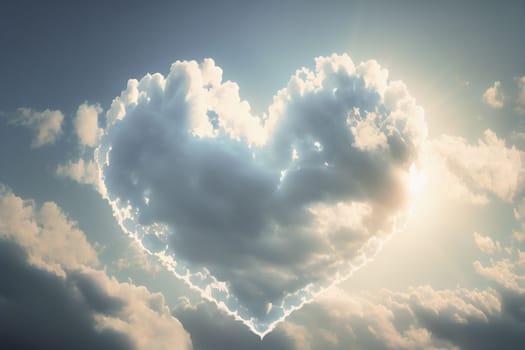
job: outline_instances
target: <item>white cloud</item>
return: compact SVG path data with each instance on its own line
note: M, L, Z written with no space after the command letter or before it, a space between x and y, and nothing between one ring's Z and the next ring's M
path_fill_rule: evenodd
M489 263L486 267L478 261L473 264L480 276L496 283L491 287L438 289L428 285L410 287L403 291L385 290L364 291L357 294L334 287L321 294L312 302L294 313L272 333L264 338L264 342L257 341L246 344L246 339L237 343L229 342L230 338L241 339L233 320L229 323L223 314L201 303L193 306L185 299L175 312L206 345L212 344L217 348L272 348L326 350L353 349L357 350L374 349L427 349L472 350L517 349L525 342L525 314L523 308L525 304L525 252L513 247L503 247L500 242L490 238L491 243L487 245L488 237L473 235L473 243L491 247L483 250ZM272 346L275 342L281 346Z
M210 298L220 298L223 305L246 321L253 316L253 328L259 321L260 331L267 331L273 322L310 297L318 287L333 283L335 275L344 276L370 259L406 212L411 200L408 182L411 165L418 160L419 149L427 134L422 108L417 105L402 82L389 82L387 71L373 60L355 66L349 56L317 57L315 71L300 69L290 80L287 87L279 91L264 117L252 116L248 102L240 100L237 83L222 81L222 70L209 59L200 64L193 62L174 62L168 75L148 74L139 81L130 80L126 89L113 102L107 113L107 129L98 153L105 185L117 217L125 229L131 228L149 251L169 255L181 260L173 269ZM341 210L351 213L352 222L346 222L337 215ZM206 271L198 274L188 274L181 261L185 261L193 271ZM212 275L225 283L214 284Z
M498 250L500 254L495 258L491 258L488 265L484 265L479 261L475 261L473 265L476 272L487 279L497 283L500 296L502 303L507 304L504 311L510 314L506 316L513 321L517 321L525 319L525 315L522 310L515 313L513 308L521 308L525 301L525 253L518 248L510 247L504 247ZM497 247L501 247L499 242L495 241L494 243ZM525 329L520 331L524 334ZM486 253L493 254L491 251Z
M429 349L469 350L514 349L525 341L525 327L522 307L525 302L525 292L508 283L509 278L501 279L498 272L481 275L497 281L496 288L476 289L460 288L439 290L427 285L411 287L404 291L380 290L351 294L344 290L333 287L293 314L273 332L265 338L266 345L278 342L281 348L324 350L351 349L361 350L370 349ZM241 338L232 320L230 325L223 315L200 304L192 308L186 300L176 311L183 321L188 323L194 332L198 328L199 339L205 339L206 344L213 344L218 348L227 348L224 339ZM499 252L510 256L494 262L496 267L501 260L515 266L508 275L518 278L524 274L515 268L525 268L525 254L519 251L510 253L506 247ZM239 348L257 348L261 343L257 338L255 344L243 343ZM222 326L219 330L215 327L217 322ZM275 348L270 345L262 348Z
M13 124L20 125L30 128L36 134L32 142L32 147L37 148L47 144L52 144L58 139L62 132L61 126L64 118L62 112L55 110L51 110L47 109L41 112L36 111L29 108L18 108L16 117L12 121Z
M375 113L368 113L364 119L357 121L355 126L351 128L354 137L354 141L353 146L359 149L364 150L373 150L377 148L382 147L386 148L388 147L386 135L379 129L376 119L377 117Z
M312 349L340 349L344 348L361 349L477 349L511 348L524 341L524 328L519 313L515 314L510 303L525 303L525 294L510 284L510 289L496 290L490 288L483 290L461 288L437 290L429 286L412 287L405 291L396 291L384 290L373 292L364 292L357 295L335 288L324 293L313 303L306 306L292 315L281 328L287 336L296 339L296 350L302 349L303 343Z
M462 137L445 135L431 142L431 156L429 162L431 167L443 167L436 172L444 177L443 183L450 191L475 203L484 203L488 201L487 194L491 193L506 201L511 201L524 187L525 153L513 147L507 147L504 139L500 139L493 131L487 128L482 138L478 140L477 144L470 144Z
M490 240L494 249L485 251L488 254L500 253L496 258L490 259L489 265L485 266L479 261L475 261L473 264L475 271L482 276L497 283L505 289L520 294L525 294L525 267L524 263L525 259L525 254L519 248L505 247L502 248L500 243L498 241L494 241L488 237L484 238ZM488 246L486 240L483 245ZM476 243L478 242L475 237Z
M499 81L495 81L493 85L494 86L489 87L483 94L482 99L483 102L493 108L498 109L502 108L504 105L504 96L502 91L501 90L501 82Z
M479 249L483 252L489 254L493 254L497 252L501 251L501 246L499 242L495 241L494 241L488 236L484 236L478 233L479 232L474 232L473 236L476 244Z
M514 231L512 235L514 239L518 242L522 242L525 241L525 198L522 198L515 206L513 210L514 215L514 219L520 224L521 228L519 231Z
M516 241L521 242L525 241L525 233L521 232L515 232L517 231L513 232L513 237Z
M82 147L82 153L85 153L85 147L94 147L98 145L100 138L103 134L103 129L98 127L98 118L100 113L102 113L102 108L98 105L91 105L84 103L79 106L74 122L75 131L77 135L79 143ZM69 160L67 163L58 165L55 171L56 176L66 177L81 184L92 185L98 192L103 193L103 186L100 180L99 169L92 156L87 157L85 156L76 160Z
M80 105L77 111L75 120L74 121L75 130L79 140L79 143L84 146L93 147L97 146L99 140L103 133L103 129L98 127L98 117L101 112L102 114L102 108L98 105L90 105L86 103Z
M371 349L486 349L490 348L472 346L454 334L453 329L459 329L470 336L476 336L478 323L486 324L488 328L497 323L504 311L500 297L496 291L490 289L483 291L463 289L449 290L436 290L429 286L412 287L403 292L384 290L373 292L365 292L356 295L337 288L333 288L324 293L313 302L292 315L279 329L294 340L295 349L343 349L350 348L358 350Z
M488 266L484 266L479 260L474 262L475 271L487 279L496 282L495 288L487 288L483 290L462 288L436 290L430 286L411 287L404 291L395 291L385 290L352 294L337 288L333 288L322 294L313 302L291 316L287 321L288 325L282 327L285 333L293 339L297 338L297 343L306 342L308 347L314 349L338 349L342 348L363 349L375 348L380 349L475 349L516 348L525 341L525 316L522 307L525 303L525 253L519 249L511 247L503 247L499 242L475 233L474 240L477 246L490 257ZM328 332L330 337L323 336Z
M92 185L96 190L100 192L102 190L102 186L100 182L98 165L92 160L85 161L84 159L80 158L76 161L69 161L65 164L59 164L55 171L57 176L66 177L71 179L81 184Z
M129 283L122 283L110 277L103 271L88 270L83 272L95 282L108 297L117 298L124 302L124 306L118 313L111 315L101 313L95 316L98 327L112 329L126 334L131 338L137 349L152 350L163 350L168 348L191 349L191 340L179 320L172 316L162 294L150 292L147 288Z
M385 303L378 303L359 296L352 296L341 290L332 289L320 297L316 302L319 306L321 312L325 313L330 319L330 324L321 327L326 331L330 330L335 334L337 344L346 344L350 338L354 343L359 343L361 338L376 338L384 347L391 348L411 349L428 348L431 344L431 333L423 327L419 327L414 324L402 328L395 324L398 313L407 312L408 306L392 300L396 294L384 291L381 296ZM348 336L341 332L343 327L355 331ZM336 323L340 323L336 328L332 328ZM360 328L360 322L364 323ZM311 331L311 327L306 327ZM319 339L324 338L320 335Z
M46 202L40 208L31 200L23 200L4 187L0 185L0 237L13 239L28 251L33 263L51 270L76 269L85 265L96 266L98 262L97 254L87 241L84 235L78 228L76 222L72 221L52 202Z
M161 294L150 292L147 288L129 283L123 283L107 275L106 270L96 269L100 264L96 252L87 241L83 232L78 229L75 222L70 220L55 203L46 202L39 208L34 201L21 199L5 187L0 187L0 247L4 245L7 239L15 242L27 252L29 262L38 267L30 271L27 267L20 270L33 277L27 280L13 279L9 272L1 277L17 285L22 283L31 284L45 282L42 286L33 286L34 289L24 291L23 298L30 299L30 308L24 316L30 323L42 317L37 313L42 309L47 309L47 305L35 305L34 300L53 303L58 302L53 298L65 298L65 306L70 308L49 316L48 322L60 324L62 317L66 317L66 324L77 319L93 319L93 324L89 321L82 323L81 327L90 327L94 325L97 331L105 335L105 341L114 335L107 331L113 331L123 335L130 340L134 348L147 350L174 347L178 349L191 349L191 339L179 321L172 316ZM12 310L28 308L20 303L24 300L9 294L2 294L5 289L0 289L0 308L4 315L14 319L17 315L8 315ZM50 293L40 295L40 290L52 287L57 295ZM41 267L57 275L54 277L41 271ZM22 264L18 256L13 264ZM11 305L12 309L2 309L4 305ZM35 293L39 297L32 298L30 293ZM15 344L17 340L16 335L12 334ZM72 329L78 335L79 329ZM4 267L8 270L15 266ZM32 280L38 275L37 281ZM68 332L68 328L61 331Z
M486 278L494 281L500 284L507 289L520 293L525 293L525 276L517 274L514 270L516 268L516 264L507 259L491 262L490 266L484 266L480 261L475 261L473 265L477 273Z
M161 266L157 262L153 260L152 256L148 255L143 249L137 241L132 241L130 242L126 251L121 258L118 259L115 263L117 269L121 270L128 269L132 267L137 267L145 271L150 272L156 272L160 270Z

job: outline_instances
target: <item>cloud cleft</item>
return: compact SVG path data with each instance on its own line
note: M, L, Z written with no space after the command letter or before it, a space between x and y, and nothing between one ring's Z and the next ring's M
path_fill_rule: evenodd
M238 85L230 81L222 82L222 70L210 60L173 63L168 75L148 74L139 81L132 79L107 112L107 125L96 154L105 193L121 226L149 252L158 256L167 267L206 297L247 325L257 334L264 335L292 311L300 307L323 289L344 278L371 259L405 218L410 204L410 175L427 134L423 112L401 81L388 81L388 72L373 60L355 66L347 55L316 58L316 70L300 69L290 80L287 87L279 91L264 116L252 116L249 103L240 99Z

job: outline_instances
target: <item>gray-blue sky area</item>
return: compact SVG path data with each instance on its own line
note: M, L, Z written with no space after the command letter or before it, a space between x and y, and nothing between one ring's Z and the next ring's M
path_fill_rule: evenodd
M520 308L525 296L525 45L525 3L521 1L174 1L5 1L0 3L0 249L4 251L0 290L0 323L0 346L36 346L25 339L32 333L42 348L72 347L72 338L47 335L44 314L57 319L57 327L74 330L97 346L149 349L178 348L331 349L518 348L523 341L525 318ZM113 199L129 200L143 214L125 225L163 223L172 231L168 243L190 268L205 268L228 283L226 294L239 298L222 310L185 284L123 233L115 216L126 214L109 205L103 187ZM367 248L368 264L287 318L261 341L250 316L269 319L284 295L313 281L325 285L360 252L364 238L377 237L383 249ZM393 214L405 210L410 213L406 226L388 239ZM105 168L94 162L94 149L112 146ZM32 330L8 316L22 311L28 315ZM372 58L389 71L388 81L373 64L359 64ZM162 74L135 86L127 81L158 72ZM55 312L45 305L59 305L60 294L69 313ZM51 292L32 301L31 294L40 285ZM215 120L198 121L201 108L214 116ZM222 71L222 82L217 80L217 72L205 58L211 58ZM408 210L404 205L405 194L416 203ZM226 313L241 310L241 322ZM419 106L424 110L425 124L419 124ZM196 91L189 82L198 81L205 85ZM301 66L310 70L291 78ZM178 60L197 61L171 67ZM413 177L411 162L421 171ZM238 98L251 104L248 112ZM237 83L238 92L224 81ZM106 178L99 184L99 169Z

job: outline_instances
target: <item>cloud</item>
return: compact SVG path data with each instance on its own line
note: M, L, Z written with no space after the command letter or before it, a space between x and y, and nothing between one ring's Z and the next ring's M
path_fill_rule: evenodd
M192 349L190 336L183 327L179 320L172 316L162 294L150 292L147 288L129 283L122 283L108 276L105 271L88 271L79 277L91 280L102 294L119 301L123 305L116 313L99 312L95 316L97 327L105 329L110 329L127 335L137 349L158 350L169 348L183 349Z
M98 115L102 112L102 108L98 105L90 105L85 103L80 105L77 111L76 116L74 123L75 131L78 137L79 143L84 146L93 147L97 146L99 140L103 133L103 129L98 127Z
M127 249L122 256L115 263L117 270L123 270L135 267L139 268L150 273L154 272L158 272L162 268L154 258L146 253L143 249L141 245L136 241L131 241L128 245Z
M99 169L94 160L92 159L86 161L82 158L77 159L79 160L73 161L68 161L67 163L58 165L55 172L57 176L69 178L78 183L83 184L92 185L98 192L102 192L102 185L100 182Z
M514 233L513 231L513 237L516 241L521 242L525 241L525 233L521 232L519 232L515 231Z
M491 193L503 200L510 202L524 188L525 153L513 147L507 147L504 139L500 139L492 130L488 129L484 132L483 138L478 139L477 144L470 144L463 137L444 135L438 139L432 140L430 148L432 153L428 163L433 167L443 167L437 171L444 179L439 179L441 183L446 185L449 192L474 202L483 204L488 202L487 194Z
M230 81L222 82L222 70L210 60L173 63L169 75L149 74L139 80L130 80L126 89L113 102L107 113L107 128L97 153L107 193L122 226L140 239L147 250L165 256L164 262L178 261L170 268L201 291L262 332L271 328L273 323L311 297L319 287L328 285L365 263L371 257L400 222L410 203L408 185L411 167L418 161L419 149L427 134L422 111L401 81L388 81L388 72L372 60L355 66L347 55L316 58L315 72L303 67L291 78L287 87L277 93L263 117L252 116L248 102L240 100L238 85Z
M521 242L525 241L525 198L522 198L516 205L513 210L515 220L519 223L520 227L520 231L514 231L512 236L517 242Z
M82 148L81 153L81 157L76 160L69 160L67 163L58 165L55 172L57 176L68 178L78 183L83 184L92 185L99 193L103 193L103 186L100 181L99 169L95 161L92 153L86 154L86 147L93 147L97 146L103 133L103 129L98 127L98 118L103 110L98 104L90 106L87 102L79 105L74 122L75 132L76 132L79 144Z
M31 262L40 267L64 273L63 269L77 269L84 265L96 267L99 263L96 252L87 241L84 234L78 228L76 222L69 220L56 204L48 201L39 207L31 200L25 200L17 196L4 186L0 184L0 238L11 239L15 241L27 251Z
M498 109L502 108L504 105L504 96L502 91L501 90L501 82L499 81L495 81L493 85L494 86L489 87L483 94L482 99L483 102L493 108Z
M70 160L64 164L59 164L55 170L55 174L60 177L66 177L78 183L83 184L91 185L99 192L103 191L103 187L100 182L99 169L95 162L92 154L85 155L86 147L96 147L103 133L103 129L98 127L98 116L102 113L102 109L98 104L94 105L90 105L86 102L79 106L74 121L75 132L80 146L82 146L81 157L76 160Z
M350 294L340 289L333 288L320 296L316 301L293 314L282 328L289 337L297 340L296 349L341 349L345 348L360 349L494 349L498 348L519 349L525 340L525 314L522 307L525 302L525 254L518 249L506 246L496 252L488 251L491 257L489 266L485 266L479 261L474 262L475 269L482 276L496 283L495 287L483 290L462 288L437 290L429 286L412 287L405 291L395 291L385 290L355 294ZM491 239L495 246L501 247L500 243Z
M194 341L194 349L228 349L232 348L318 350L354 349L358 350L373 349L492 349L497 348L518 349L523 339L523 317L515 307L525 300L523 295L489 288L484 290L462 288L437 290L429 286L418 286L402 291L381 290L351 294L339 288L330 288L313 301L294 313L261 341L245 330L241 325L208 304L200 303L194 306L185 304L176 308L175 314L190 332Z
M378 290L351 294L337 287L333 287L293 314L272 333L272 342L287 344L286 348L315 350L320 349L459 349L470 350L499 349L520 349L525 339L525 314L522 307L525 302L524 280L525 264L525 253L516 248L502 246L500 242L490 238L494 246L502 248L494 252L488 251L490 264L482 270L478 270L481 276L495 282L494 288L478 289L459 288L438 290L428 285L411 287L404 291ZM237 327L233 321L228 322L224 315L207 307L203 302L193 307L186 302L177 308L175 313L183 320L190 320L186 324L200 324L197 338L206 340L202 349L212 343L218 349L231 345L230 339L240 338ZM481 238L490 239L480 235L474 235L474 243ZM250 343L243 342L241 348L250 348ZM264 349L276 348L267 343ZM477 260L474 266L483 264Z
M507 282L508 278L501 278L501 271L487 274L480 270L480 275L496 282L495 288L477 289L459 288L438 290L428 285L411 287L404 291L381 290L375 291L366 291L356 294L334 287L319 295L316 300L294 313L262 342L250 338L246 332L242 333L240 325L208 304L200 303L194 306L183 301L174 312L195 336L195 349L222 348L252 348L270 349L279 348L303 350L357 349L462 349L466 350L519 349L525 339L525 314L522 307L525 302L525 293ZM490 268L500 266L502 261L512 268L502 275L515 279L522 278L525 267L525 254L518 249L504 247L496 253L490 253ZM496 246L501 246L499 242L492 239ZM523 279L517 283L523 286Z
M501 251L501 245L493 240L488 236L484 236L478 233L479 232L474 232L473 236L476 244L479 249L483 252L489 254L493 254L496 252Z
M47 202L38 208L33 200L24 200L2 186L0 193L0 292L0 338L2 346L8 348L77 349L163 349L170 347L181 349L191 349L191 340L179 321L171 315L162 295L150 292L144 287L118 281L99 268L100 263L94 250L87 241L83 233L76 226L53 202Z
M30 348L53 349L131 349L132 345L126 335L107 329L97 329L93 315L94 311L89 302L77 288L75 284L50 272L39 269L33 265L29 264L23 250L18 246L1 238L0 240L0 291L0 336L2 347L13 349ZM119 307L113 303L113 300L100 299L108 306ZM100 312L107 311L102 308L98 308Z
M180 304L174 309L173 313L176 318L180 320L191 335L193 348L195 350L205 350L209 349L218 350L243 349L260 350L269 350L273 349L286 350L291 350L295 349L294 344L295 339L287 335L280 326L262 339L247 328L240 322L235 320L230 316L218 309L212 303L202 302L192 305L187 301L182 300Z
M35 134L32 144L32 148L37 148L47 144L52 144L59 138L62 132L61 126L64 116L61 111L47 109L41 112L39 112L29 108L19 108L15 117L11 122L16 125L21 125L30 128Z
M524 340L523 316L513 310L513 303L525 301L523 295L509 294L500 295L499 292L489 289L483 291L459 289L448 291L434 291L431 287L414 289L399 299L406 302L415 316L418 322L432 334L435 341L444 341L452 345L448 347L463 349L493 349L498 348L517 349Z
M289 318L288 323L295 324L299 328L293 328L287 333L291 337L305 337L300 332L308 332L311 339L310 346L313 349L341 349L345 348L360 349L454 349L454 342L447 338L437 336L428 324L434 318L458 327L462 326L465 321L484 320L497 313L500 307L499 300L493 291L472 291L465 289L436 291L429 286L412 287L404 293L385 290L354 295L335 288L322 295L316 302L308 305Z
M376 304L365 298L350 295L341 290L334 288L321 295L315 302L306 306L300 311L291 316L287 322L294 327L284 326L289 337L303 339L309 339L309 349L339 349L345 346L355 349L378 348L406 348L410 344L423 346L428 342L425 338L422 343L416 344L414 340L402 330L398 330L393 322L395 318L395 311L388 305ZM297 343L296 350L301 346L302 340Z
M513 291L521 293L525 293L525 287L522 285L525 281L525 276L516 274L513 270L516 266L514 263L506 259L494 262L489 266L484 266L478 261L474 261L474 267L477 273L483 276L500 284L506 288Z
M505 247L502 249L498 249L499 254L498 254L497 258L490 259L489 264L485 265L477 259L473 264L474 268L477 273L489 280L496 282L501 287L508 291L519 294L525 294L525 253L518 248ZM495 247L501 247L500 243L496 241L492 241ZM489 250L488 254L493 254L493 252Z

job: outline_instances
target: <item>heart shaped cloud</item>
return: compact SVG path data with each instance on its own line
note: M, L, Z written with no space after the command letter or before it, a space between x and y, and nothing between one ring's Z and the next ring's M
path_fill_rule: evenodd
M265 114L259 117L251 114L249 103L240 99L237 85L230 81L222 82L222 70L210 60L173 63L168 75L148 74L139 81L130 80L126 89L113 102L109 111L105 134L97 151L97 158L107 196L122 227L179 277L262 336L288 314L313 298L318 292L347 276L374 256L384 242L404 219L410 204L410 179L427 131L422 111L401 81L388 81L388 72L372 60L356 66L347 55L316 58L316 70L300 69L291 78L287 87L279 91Z

